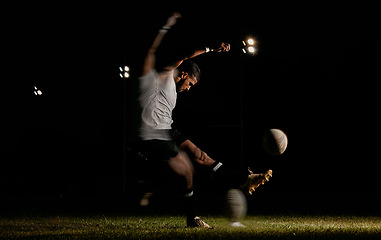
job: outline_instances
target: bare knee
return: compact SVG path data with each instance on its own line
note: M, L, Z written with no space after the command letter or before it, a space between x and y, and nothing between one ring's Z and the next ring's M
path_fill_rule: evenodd
M179 175L184 176L189 175L193 175L194 172L193 167L190 161L185 158L182 154L179 154L175 157L170 159L168 163L170 167L173 171Z
M193 178L194 170L192 164L189 162L188 162L186 158L180 154L175 157L170 159L169 163L168 163L171 169L177 174L185 179L186 184L186 188L190 189L191 188L193 187Z

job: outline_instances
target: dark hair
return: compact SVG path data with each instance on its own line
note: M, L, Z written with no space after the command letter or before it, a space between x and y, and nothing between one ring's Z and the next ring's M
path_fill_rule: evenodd
M178 68L179 71L183 71L188 73L191 76L196 78L199 83L200 79L200 69L197 64L190 60L186 60L182 62Z

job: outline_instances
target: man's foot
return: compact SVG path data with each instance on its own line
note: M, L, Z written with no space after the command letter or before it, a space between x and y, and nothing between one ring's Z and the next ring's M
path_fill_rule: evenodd
M269 178L272 177L272 170L268 170L267 172L258 174L254 174L249 168L250 175L249 175L247 180L244 185L241 186L242 190L246 193L248 193L251 195L259 186L264 184L265 182L269 181Z
M187 226L190 227L197 227L201 228L212 229L212 227L211 227L206 223L199 217L196 216L195 218L191 219L187 219Z

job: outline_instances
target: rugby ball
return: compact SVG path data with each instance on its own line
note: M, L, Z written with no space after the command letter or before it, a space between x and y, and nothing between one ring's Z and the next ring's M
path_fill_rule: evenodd
M288 139L285 133L282 131L278 129L270 129L265 132L263 136L263 148L265 152L273 156L278 156L282 154L283 154L287 147L288 143Z
M228 217L231 222L238 222L244 218L246 216L247 212L247 201L245 196L244 195L241 190L237 189L231 189L227 191L226 196L227 213Z

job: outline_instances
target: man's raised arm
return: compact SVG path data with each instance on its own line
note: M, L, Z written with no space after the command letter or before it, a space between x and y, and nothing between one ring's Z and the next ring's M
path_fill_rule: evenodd
M176 24L178 18L182 17L181 16L180 14L175 12L175 13L171 15L168 19L166 24L160 29L158 34L155 38L153 42L153 43L149 49L143 64L142 75L143 76L147 75L155 66L156 62L156 57L155 55L158 47L159 47L162 40L164 36L171 27Z
M183 61L188 59L193 58L200 55L204 53L213 52L226 52L230 51L230 44L228 43L222 42L222 43L213 48L214 47L203 47L195 48L184 54L179 56L173 63L167 66L163 67L164 70L172 70L177 68Z

